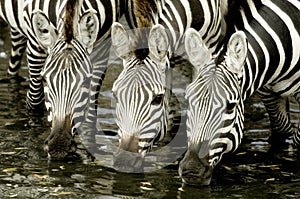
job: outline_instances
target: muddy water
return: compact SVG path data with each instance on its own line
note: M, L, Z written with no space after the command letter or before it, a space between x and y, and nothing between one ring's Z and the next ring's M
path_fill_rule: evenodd
M246 108L245 137L244 142L235 154L227 155L215 170L211 186L203 187L183 186L177 172L178 160L174 162L165 168L144 174L132 174L120 173L103 166L107 162L111 162L110 148L102 143L101 147L106 153L95 159L90 156L78 139L79 146L78 157L61 162L49 161L43 150L43 142L49 132L49 124L45 118L28 118L25 107L25 97L28 83L26 63L25 61L20 73L22 80L7 79L6 72L10 47L8 29L1 27L0 32L0 198L272 198L300 198L300 165L299 152L291 145L289 140L283 149L273 150L267 142L268 136L270 135L268 118L262 105L256 97L248 101ZM113 109L111 105L110 90L112 83L122 68L113 65L109 70L100 94L98 114L98 121L103 130L110 133L97 137L101 141L106 140L110 143L116 143L117 137L115 136L116 126ZM180 74L180 77L175 75L174 91L179 99L183 100L184 83L185 72L178 68L176 73ZM294 123L298 123L296 114L300 111L295 103L291 107Z

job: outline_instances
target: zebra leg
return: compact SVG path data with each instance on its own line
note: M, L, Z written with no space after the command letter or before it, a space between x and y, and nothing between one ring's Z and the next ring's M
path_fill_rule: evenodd
M86 121L89 123L93 122L94 124L96 121L97 115L97 111L99 92L103 82L107 68L109 54L110 50L110 46L111 44L106 41L104 41L104 42L94 48L90 57L93 67L93 74L91 83L89 111L86 117Z
M83 121L78 129L77 127L77 132L82 143L85 147L91 154L95 153L99 150L96 144L96 135L100 129L100 127L98 123L97 122L97 114L98 98L100 89L103 81L107 67L106 65L104 66L98 66L93 68L93 74L91 84L90 97L88 110L86 112L85 119L84 123Z
M21 61L27 45L26 42L27 42L27 38L18 31L12 28L11 29L11 54L8 71L8 75L15 76L19 75L18 74L18 71L21 65Z
M97 111L99 92L102 85L103 80L105 76L105 74L107 67L106 65L102 66L98 66L95 68L94 66L92 79L91 86L91 94L88 114L86 117L88 123L92 122L93 123L97 122L96 121L97 115Z
M300 124L298 124L298 130L294 133L293 138L294 143L299 146L300 146ZM299 105L300 105L300 92L299 92L295 94L295 97Z
M264 90L260 90L258 93L266 107L267 111L268 112L271 125L272 134L269 140L272 144L277 144L284 143L285 139L294 134L295 130L295 128L292 124L290 120L289 109L289 101L287 97L285 97L279 96L265 89Z
M27 54L29 73L29 79L30 77L29 85L29 89L27 93L27 98L26 102L28 111L30 115L43 115L44 105L44 93L42 79L40 73L47 57L47 55L44 50L39 47L35 47L39 45L35 44L32 44L29 40L27 47Z

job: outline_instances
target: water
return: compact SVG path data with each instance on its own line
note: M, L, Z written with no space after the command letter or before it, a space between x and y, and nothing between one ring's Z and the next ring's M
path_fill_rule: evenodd
M300 191L299 152L289 144L283 149L274 152L266 140L270 134L268 118L262 105L256 97L250 99L246 106L245 138L243 143L235 154L226 155L215 170L211 186L201 187L186 186L182 184L177 172L178 161L164 168L151 173L139 174L132 174L120 173L109 168L103 167L103 161L111 161L111 154L107 153L104 159L93 159L79 142L78 157L61 162L49 161L43 150L43 143L49 132L49 125L45 119L28 118L25 107L25 97L28 84L26 62L20 73L24 79L20 81L6 79L6 72L10 47L8 29L1 27L0 32L0 198L7 198L272 198L300 198ZM107 77L101 90L100 101L101 105L98 110L98 120L102 128L111 133L111 136L99 137L100 140L109 140L113 143L117 141L117 137L113 135L117 129L114 118L114 112L111 106L110 89L121 68L117 66L111 66L108 71ZM175 77L175 92L179 99L183 99L182 78ZM297 114L299 110L296 104L292 104L292 111L293 122L298 123ZM109 151L110 147L103 145L103 150Z

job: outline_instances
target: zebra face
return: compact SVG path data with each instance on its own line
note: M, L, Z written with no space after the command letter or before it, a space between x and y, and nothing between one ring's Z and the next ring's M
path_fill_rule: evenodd
M45 142L45 150L52 159L63 159L69 154L76 151L76 144L73 138L74 137L76 128L80 126L85 119L85 114L90 102L94 100L90 94L91 90L91 83L93 68L89 58L89 54L98 33L99 23L94 11L89 10L79 18L79 23L67 23L74 24L73 31L77 34L73 35L69 33L60 35L53 28L48 18L43 12L39 11L34 12L31 20L34 31L41 46L48 50L49 54L44 64L41 74L44 81L45 104L50 113L50 120L52 120L52 126L50 134ZM65 31L70 30L70 27L65 26ZM78 30L74 28L78 26Z
M159 25L152 28L149 35L149 55L142 60L138 58L130 51L129 36L120 24L115 23L112 28L112 43L118 56L122 58L124 68L116 81L114 82L112 91L115 103L117 124L119 128L119 150L115 155L114 166L119 170L140 168L144 155L151 147L154 141L162 138L165 130L168 98L167 79L167 72L169 68L169 63L167 57L168 38L163 28ZM125 155L129 153L136 154L131 156Z
M239 79L247 54L247 44L245 34L240 32L234 34L229 41L225 60L220 63L215 63L215 59L210 55L208 50L203 45L200 35L195 30L191 29L186 32L185 44L188 56L191 62L196 68L196 77L186 90L186 98L188 102L187 119L186 126L187 124L188 149L183 160L180 162L179 173L184 183L200 185L208 185L211 180L213 169L220 160L223 154L234 151L238 146L242 138L243 118L243 102L241 98L241 92Z
M82 46L74 39L70 44L60 40L55 46L46 61L42 73L44 81L44 89L46 106L49 110L52 118L52 126L51 133L45 142L45 150L50 154L51 158L60 159L68 154L66 153L75 152L76 146L73 137L77 128L85 118L84 117L89 104L91 79L92 77L92 65Z

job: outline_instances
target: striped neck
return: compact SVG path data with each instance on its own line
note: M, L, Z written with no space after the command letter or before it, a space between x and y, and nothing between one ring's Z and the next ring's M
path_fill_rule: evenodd
M251 0L247 0L239 3L236 8L238 8L232 16L241 20L236 21L231 28L237 30L243 30L247 36L248 42L248 55L241 80L241 87L244 100L253 94L257 90L263 87L274 92L277 92L281 95L288 95L289 93L285 91L281 91L287 84L282 79L289 78L291 67L294 67L298 62L300 55L298 51L300 42L299 31L293 24L298 21L299 9L300 5L299 1L287 1L259 0L255 1Z

